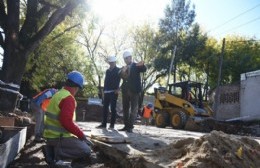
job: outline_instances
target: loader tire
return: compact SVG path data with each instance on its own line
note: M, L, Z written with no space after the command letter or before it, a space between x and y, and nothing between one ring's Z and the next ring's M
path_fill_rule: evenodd
M187 121L187 115L182 111L177 111L179 112L174 112L171 117L171 124L172 128L177 129L182 129L184 128Z
M169 113L165 112L159 112L156 116L155 121L155 125L160 128L165 128L168 124L169 126Z

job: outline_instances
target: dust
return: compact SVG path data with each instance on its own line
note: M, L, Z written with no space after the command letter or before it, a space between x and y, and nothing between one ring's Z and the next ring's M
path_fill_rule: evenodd
M217 168L224 167L235 168L239 167L241 168L245 167L256 168L260 165L260 146L258 142L254 140L247 137L242 137L231 135L226 134L220 131L212 131L212 132L199 138L200 139L189 138L177 141L164 148L154 151L154 161L159 165L163 167L182 167L211 168Z

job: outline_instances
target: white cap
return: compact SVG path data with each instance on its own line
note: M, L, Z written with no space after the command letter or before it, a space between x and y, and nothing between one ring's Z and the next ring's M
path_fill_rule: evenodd
M133 55L131 53L130 51L125 51L123 54L123 58L125 58Z
M108 62L116 62L116 60L117 60L115 56L109 56L107 59Z

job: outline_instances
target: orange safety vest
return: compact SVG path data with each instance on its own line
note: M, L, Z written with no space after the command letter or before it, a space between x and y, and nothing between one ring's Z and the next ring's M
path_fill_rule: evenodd
M50 99L52 98L47 99L43 100L42 104L41 105L42 110L43 108L43 111L46 111L48 106L50 102Z
M150 118L152 113L152 109L147 107L146 105L144 108L143 117L146 118Z
M43 100L43 101L41 105L42 110L45 112L46 111L48 106L50 102L50 99L52 98L50 98ZM33 97L33 99L35 99L41 95L49 90L50 89L46 89L44 90Z

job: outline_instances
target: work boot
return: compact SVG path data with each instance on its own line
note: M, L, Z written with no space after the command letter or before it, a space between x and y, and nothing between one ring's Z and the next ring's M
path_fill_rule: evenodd
M59 168L72 168L71 164L72 163L68 162L62 160L58 160L58 161L54 163L56 164L52 167Z
M127 129L126 132L131 133L133 133L133 129Z
M106 126L102 124L98 126L95 128L101 129L106 128Z
M83 167L81 168L88 166L92 164L91 157L90 155L89 157L85 157L74 159L71 164L72 167L76 167L80 168Z
M103 163L103 160L104 156L102 156L97 152L93 153L91 153L90 156L86 157L79 158L75 159L72 160L71 166L74 168L82 168L89 167L91 165L98 163Z
M43 145L42 149L43 155L44 153L45 161L46 161L48 165L53 166L51 165L55 165L55 161L54 159L55 155L54 151L54 147L49 145Z
M114 129L114 125L110 125L109 128L110 129Z
M127 128L126 127L122 127L124 128L117 130L120 131L127 131Z
M43 138L35 138L34 141L36 143L41 143L45 141Z

